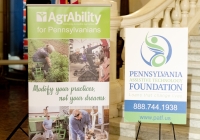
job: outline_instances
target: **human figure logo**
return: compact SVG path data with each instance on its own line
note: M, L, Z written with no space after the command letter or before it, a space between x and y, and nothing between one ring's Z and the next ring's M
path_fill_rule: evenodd
M37 12L36 19L37 22L46 22L47 20L47 13L45 12Z
M160 35L153 35L148 37L148 32L145 38L145 41L142 43L140 51L141 55L142 58L144 62L148 65L152 67L160 67L167 63L170 59L172 54L172 48L170 42L164 37Z

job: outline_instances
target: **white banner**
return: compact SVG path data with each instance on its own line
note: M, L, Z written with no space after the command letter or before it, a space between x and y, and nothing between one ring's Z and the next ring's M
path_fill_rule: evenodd
M128 28L125 30L126 38L126 47L125 58L126 62L125 69L125 119L129 121L136 121L140 120L144 122L152 122L152 120L150 119L155 117L152 113L165 113L166 116L168 112L169 113L173 113L178 115L184 115L182 121L176 123L186 123L187 81L187 66L188 44L188 30L185 28L137 28L139 29L132 28ZM170 120L158 120L153 122L162 123L166 123L173 122L174 118L172 116ZM141 120L140 114L144 113L152 115L145 120ZM135 116L135 118L130 118L131 114Z

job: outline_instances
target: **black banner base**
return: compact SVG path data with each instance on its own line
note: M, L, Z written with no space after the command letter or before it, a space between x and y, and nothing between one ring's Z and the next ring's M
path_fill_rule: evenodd
M136 140L138 140L138 138L140 130L141 124L142 124L141 121L138 121L139 124L138 129L136 136ZM172 122L170 124L172 125L173 131L174 140L176 140L175 130L174 125ZM159 123L159 140L161 140L161 123Z
M20 122L10 134L6 140L10 140L13 135L15 134L18 129L21 129L23 133L27 135L28 137L28 135L21 127L21 126L28 117L28 112Z

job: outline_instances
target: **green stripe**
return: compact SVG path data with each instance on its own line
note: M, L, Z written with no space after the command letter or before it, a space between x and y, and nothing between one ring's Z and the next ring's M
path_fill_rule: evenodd
M170 123L172 122L174 124L186 124L186 114L170 113L159 113L143 112L124 112L124 121L127 122L137 122L139 121L147 123Z

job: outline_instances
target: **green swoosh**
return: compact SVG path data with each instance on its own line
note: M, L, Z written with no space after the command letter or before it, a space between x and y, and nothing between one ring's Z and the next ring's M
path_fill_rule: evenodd
M148 32L145 39L146 44L150 47L156 49L163 51L165 50L160 46L155 44L150 43L147 39Z

